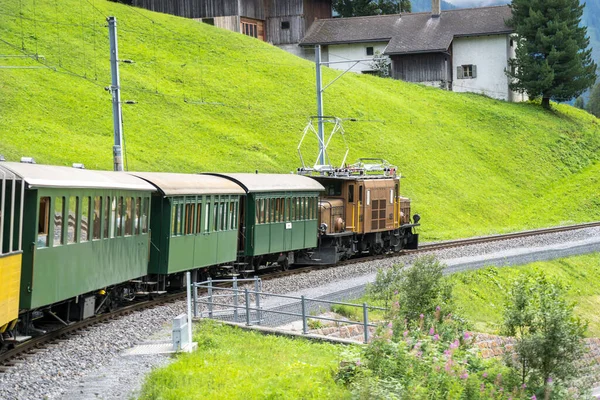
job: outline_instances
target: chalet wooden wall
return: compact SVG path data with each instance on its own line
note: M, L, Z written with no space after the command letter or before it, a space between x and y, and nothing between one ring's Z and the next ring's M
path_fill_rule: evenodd
M332 18L332 0L304 0L304 7L305 29L307 30L311 26L315 19L321 19Z
M331 0L132 0L134 6L188 18L201 19L213 18L216 26L237 32L241 31L241 17L265 22L259 24L259 37L276 45L285 44L296 44L301 40L315 19L332 18ZM282 23L289 24L289 28L282 29Z
M452 80L452 59L450 55L438 53L399 55L391 56L392 64L392 78L411 82L428 82L448 80Z
M238 0L221 0L217 1L211 0L133 0L133 5L154 11L175 15L188 18L211 18L215 17L239 15ZM261 0L253 0L251 1L261 2Z
M240 16L260 20L266 20L265 4L265 0L243 0L238 3L240 8L239 13Z

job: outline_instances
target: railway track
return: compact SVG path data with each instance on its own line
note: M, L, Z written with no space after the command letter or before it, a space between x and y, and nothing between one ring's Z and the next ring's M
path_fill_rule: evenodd
M179 292L161 296L155 299L139 302L108 313L99 315L59 328L39 337L34 338L7 351L0 353L0 374L16 363L25 362L28 355L32 354L50 344L59 342L71 335L97 324L106 322L141 310L155 307L185 298L186 292ZM357 263L394 257L401 255L424 253L444 249L519 238L571 231L595 227L600 227L600 222L594 222L558 227L531 230L513 233L492 235L465 239L423 244L416 250L407 250L399 253L374 255L348 260L335 265L337 267ZM299 267L286 271L267 272L261 275L261 279L266 280L310 272L319 269L331 268L333 265Z

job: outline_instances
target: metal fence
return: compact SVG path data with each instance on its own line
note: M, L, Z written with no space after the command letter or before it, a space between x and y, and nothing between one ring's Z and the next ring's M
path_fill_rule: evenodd
M279 326L296 321L302 321L302 334L309 334L309 320L330 321L338 325L357 325L362 327L364 342L368 343L370 334L369 328L378 326L369 322L369 310L388 310L380 307L370 306L366 303L360 304L316 298L309 298L305 296L294 296L271 293L262 291L262 281L257 276L251 279L209 280L197 283L188 281L189 298L188 310L193 310L194 317L218 319L231 321L248 325ZM362 320L356 321L325 317L318 314L336 305L361 308ZM364 285L349 291L334 293L334 297L341 298L357 297L364 293ZM207 292L201 298L198 294L199 290ZM271 302L270 306L264 307L263 304Z

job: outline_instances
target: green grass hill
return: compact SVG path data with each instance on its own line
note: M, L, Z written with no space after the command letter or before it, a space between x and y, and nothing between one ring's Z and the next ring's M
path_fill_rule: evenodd
M308 116L315 114L314 65L260 41L194 21L145 11L102 0L20 1L0 0L0 66L43 67L39 68L0 68L0 153L10 160L32 155L40 163L68 165L82 161L87 168L112 169L112 129L111 98L104 88L110 84L108 37L105 17L112 14L118 18L120 58L135 60L134 64L121 64L122 99L138 102L123 108L128 170L198 171L233 171L290 172L300 165L296 149ZM423 215L421 232L425 239L442 239L599 219L600 119L562 104L549 113L534 104L511 104L476 95L449 93L438 89L386 79L348 74L329 87L324 95L325 114L357 119L344 124L350 151L348 160L370 156L382 157L397 165L404 176L402 192L414 200L413 210ZM339 73L326 69L325 82L331 82ZM39 54L42 59L7 57ZM341 160L341 146L332 158Z

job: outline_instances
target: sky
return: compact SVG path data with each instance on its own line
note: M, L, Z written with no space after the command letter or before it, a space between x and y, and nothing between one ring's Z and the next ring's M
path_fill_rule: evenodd
M509 0L445 0L459 7L480 7L485 6L505 4L509 2Z

